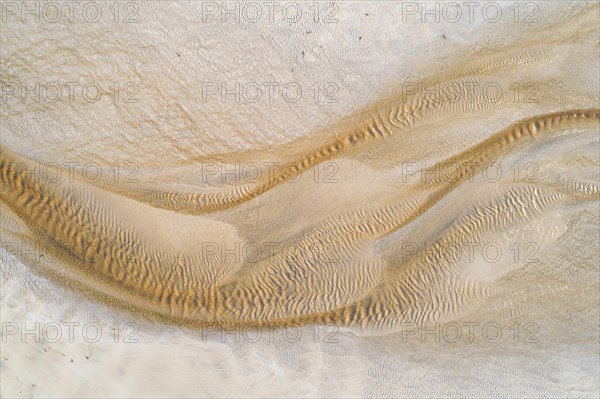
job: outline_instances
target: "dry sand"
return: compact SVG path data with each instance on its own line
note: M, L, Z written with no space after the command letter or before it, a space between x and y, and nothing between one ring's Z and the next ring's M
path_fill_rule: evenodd
M292 2L274 6L272 21L266 3L159 2L82 4L70 14L65 2L2 2L2 129L1 396L10 397L599 397L599 255L599 4L592 2L477 2L471 13L464 3L418 2Z

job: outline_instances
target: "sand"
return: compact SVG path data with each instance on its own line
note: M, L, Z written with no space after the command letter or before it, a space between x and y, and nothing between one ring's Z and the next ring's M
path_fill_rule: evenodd
M597 3L560 2L478 3L471 16L463 4L398 2L288 3L256 16L250 3L195 2L91 3L70 13L62 2L2 3L2 51L2 334L1 397L597 397L599 393L598 156L599 85Z

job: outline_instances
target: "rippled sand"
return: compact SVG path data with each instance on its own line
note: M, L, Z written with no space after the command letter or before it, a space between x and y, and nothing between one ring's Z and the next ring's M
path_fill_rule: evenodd
M3 130L0 156L2 177L2 396L370 396L598 396L599 219L599 6L592 2L520 3L521 15L504 3L502 21L422 22L411 3L340 3L334 8L337 22L223 22L206 14L206 3L141 3L138 22L130 25L109 21L55 24L14 21L2 27ZM248 96L206 92L238 82L292 82L305 89L300 100L249 101ZM62 97L57 102L31 101L17 84L94 82L103 90L99 101ZM136 103L115 97L115 84L132 85ZM335 87L335 102L323 101L326 87ZM535 23L522 16L536 9Z

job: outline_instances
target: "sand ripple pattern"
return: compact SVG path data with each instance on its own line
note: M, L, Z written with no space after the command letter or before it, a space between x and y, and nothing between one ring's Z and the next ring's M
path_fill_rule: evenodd
M307 137L273 149L268 156L259 152L215 155L213 161L232 165L248 159L277 161L279 166L256 180L197 187L177 181L176 167L168 184L163 183L170 170L154 175L149 167L136 185L101 181L49 182L28 173L41 163L2 145L0 159L1 176L2 234L48 248L48 256L31 262L40 273L112 306L166 322L197 326L209 323L258 326L321 323L342 325L364 330L392 330L402 323L455 319L468 313L494 294L494 282L527 264L527 259L513 258L511 237L522 237L527 228L553 215L558 222L564 210L598 202L597 158L586 152L584 144L597 141L600 118L598 95L575 89L565 92L555 79L539 75L536 104L513 104L509 90L495 103L472 97L452 101L448 87L465 87L465 83L512 82L518 76L535 77L538 69L569 58L564 46L584 43L598 16L596 8L574 30L571 17L555 23L562 37L548 37L547 30L532 33L528 42L511 43L494 52L483 50L468 63L458 59L453 67L417 83L438 93L434 97L425 90L411 97L399 91ZM344 172L337 185L296 181L325 162L333 162ZM474 243L492 242L510 255L494 263L485 260L480 253L447 252ZM535 178L514 178L514 161L535 163L539 170ZM179 165L189 177L212 159L191 157ZM559 226L550 233L531 238L539 246L548 245L566 230ZM427 148L427 141L448 133L448 148ZM491 183L486 178L490 164L505 172ZM259 249L250 257L239 254L249 243ZM581 149L577 165L572 154L561 147ZM463 131L464 144L451 139L457 131ZM407 173L406 164L418 165Z

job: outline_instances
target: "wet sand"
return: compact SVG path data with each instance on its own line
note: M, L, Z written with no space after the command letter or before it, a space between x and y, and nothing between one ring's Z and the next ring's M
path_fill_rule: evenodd
M423 22L406 3L340 3L337 23L226 22L207 14L202 4L172 3L139 5L139 22L130 25L109 21L55 24L14 21L3 28L2 81L43 85L41 102L21 96L22 85L4 85L1 160L2 182L2 396L362 397L451 396L593 396L598 394L598 188L599 104L597 3L536 3L538 22L525 24L523 14L498 21ZM93 82L103 93L98 101L77 97L48 101L48 83L70 81ZM246 91L249 83L272 81L304 88L302 98L254 101ZM135 103L115 97L116 83L135 88ZM336 102L328 102L320 91L335 87ZM288 37L288 43L273 43L269 37ZM243 49L242 36L256 47ZM98 41L102 32L114 41ZM26 43L15 38L28 31ZM231 93L239 82L245 89Z

